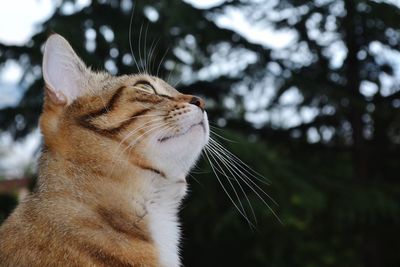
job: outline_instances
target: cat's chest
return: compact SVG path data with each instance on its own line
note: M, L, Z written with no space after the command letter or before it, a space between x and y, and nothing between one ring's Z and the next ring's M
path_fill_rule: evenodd
M159 252L160 262L163 267L173 267L180 266L179 251L178 252L179 245L180 233L179 224L177 216L177 208L173 207L166 207L162 207L156 208L149 212L149 229L153 240Z
M159 252L160 264L164 267L175 267L180 266L179 250L180 232L180 228L178 216L178 210L182 199L186 193L186 184L178 183L174 183L167 186L160 187L149 194L151 201L147 201L147 211L150 233L156 247Z

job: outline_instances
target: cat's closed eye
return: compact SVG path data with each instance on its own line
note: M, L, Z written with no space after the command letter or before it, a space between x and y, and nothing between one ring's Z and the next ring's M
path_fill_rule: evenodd
M134 87L142 91L153 94L157 94L156 90L155 89L149 82L145 81L137 81L139 82L135 83Z

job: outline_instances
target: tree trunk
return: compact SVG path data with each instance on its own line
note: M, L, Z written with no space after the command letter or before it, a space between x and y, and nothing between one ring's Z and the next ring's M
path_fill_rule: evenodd
M352 128L352 146L353 168L354 171L353 176L361 184L367 181L370 177L370 173L368 169L369 164L368 159L369 159L367 145L365 141L363 132L364 124L362 119L366 105L364 97L360 94L360 85L361 81L359 61L357 55L360 50L359 40L363 37L358 33L362 32L362 25L361 21L358 17L356 9L356 1L351 0L344 1L347 14L344 20L345 41L348 51L345 64L347 84L347 88L349 95L349 100L350 106L348 118ZM382 267L382 256L381 252L377 246L378 240L373 234L367 226L358 225L359 232L362 236L363 244L360 245L359 251L365 267Z
M347 14L344 20L345 40L348 52L345 64L347 84L347 88L349 95L349 100L350 106L348 118L352 128L352 142L353 140L352 150L354 174L354 178L364 180L368 178L367 161L363 131L363 125L362 116L364 111L365 105L363 97L360 93L359 89L360 87L360 76L359 63L357 58L357 54L360 49L358 42L357 27L362 27L356 23L357 15L354 1L352 0L344 1Z

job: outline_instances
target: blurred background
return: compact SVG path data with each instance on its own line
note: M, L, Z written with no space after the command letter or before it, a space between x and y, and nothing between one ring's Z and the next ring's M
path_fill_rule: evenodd
M151 72L164 78L182 92L200 95L206 99L210 121L216 134L234 141L219 140L222 144L272 183L268 186L261 184L253 191L246 186L244 190L254 209L257 220L256 227L251 227L232 204L204 159L190 176L191 192L182 209L183 226L182 253L184 266L349 266L381 267L400 266L400 84L400 0L230 0L164 0L160 1L102 0L53 1L49 0L10 0L2 3L0 11L0 224L34 185L36 174L36 159L40 151L41 137L37 126L42 104L43 88L41 65L43 44L50 33L57 32L67 38L80 56L95 70L105 69L114 74L135 73L137 68L130 49L129 28L133 5L132 44L133 54L140 64L151 62ZM261 195L283 223L277 219L257 194ZM260 191L265 190L280 206L275 204ZM238 199L248 203L242 191ZM230 193L235 190L222 180Z

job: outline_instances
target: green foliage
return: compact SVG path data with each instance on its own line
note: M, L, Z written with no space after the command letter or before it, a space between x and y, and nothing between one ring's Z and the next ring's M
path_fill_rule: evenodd
M16 197L14 194L6 193L0 193L0 224L5 220L15 207L16 206L18 202Z
M284 224L281 224L251 190L247 192L255 211L258 221L256 229L252 229L236 210L221 188L207 163L202 161L200 169L206 173L194 174L196 180L191 179L191 194L182 212L184 220L184 235L183 258L186 266L364 266L362 255L366 245L365 230L371 231L377 243L373 244L381 253L380 263L384 266L396 266L400 261L397 251L398 247L389 245L393 238L392 233L396 232L400 223L399 188L389 184L369 183L360 184L352 181L351 158L347 153L316 147L305 147L301 149L292 145L274 145L260 141L250 141L245 137L233 132L227 136L237 143L224 143L228 148L272 181L270 186L259 185L279 203L278 207L269 202ZM242 202L246 201L242 195Z

